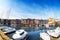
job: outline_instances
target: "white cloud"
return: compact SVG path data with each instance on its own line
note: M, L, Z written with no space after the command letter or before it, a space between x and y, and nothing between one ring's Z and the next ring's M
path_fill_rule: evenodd
M0 18L7 18L7 11L10 9L9 4L7 0L0 0Z
M30 6L24 5L24 4L22 5L21 3L20 6L17 6L15 5L15 7L13 8L11 7L11 10L10 10L10 5L9 5L9 2L7 0L0 0L0 18L4 18L5 19L6 18L6 19L9 18L10 19L32 18L32 19L48 19L49 17L52 17L55 18L55 12L53 8L49 8L48 6L47 8L40 7L39 5L37 5L37 4L35 5L34 3L33 6L35 6L35 8L34 7L29 7ZM58 15L57 18L59 18L60 16ZM18 7L18 9L16 8L15 7ZM59 11L58 13L60 13ZM21 7L19 8L19 7ZM9 12L9 11L11 11ZM37 6L36 5L37 5ZM38 6L38 7L37 6ZM59 9L60 10L60 9Z
M34 9L30 8L26 11L28 12L23 11L24 9L19 12L18 11L20 10L17 10L17 11L13 9L11 13L9 18L14 18L18 19L25 18L38 19L48 19L50 17L54 17L54 11L52 10L47 9L49 10L44 9L46 10L41 10L41 12L38 8L37 12L36 10L34 11ZM28 10L33 11L31 13L29 12L28 11ZM36 13L35 15L34 13L35 11ZM26 10L26 9L25 8L25 10ZM42 15L42 13L43 13L43 14Z

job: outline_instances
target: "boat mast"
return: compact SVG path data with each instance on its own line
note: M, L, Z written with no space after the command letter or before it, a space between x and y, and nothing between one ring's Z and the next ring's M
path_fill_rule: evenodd
M7 18L8 20L11 12L11 7L7 12L6 17L7 15Z

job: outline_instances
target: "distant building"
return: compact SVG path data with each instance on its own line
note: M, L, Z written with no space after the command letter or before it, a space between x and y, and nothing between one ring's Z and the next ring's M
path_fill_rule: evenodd
M1 25L7 25L7 21L8 23L7 19L1 19L0 22Z
M55 20L55 24L56 28L58 26L60 26L60 20L58 19Z
M44 20L43 19L39 20L39 26L43 26L43 25L48 23L48 20Z
M16 27L41 27L45 25L46 24L50 24L48 25L52 27L53 25L54 27L56 23L59 27L60 25L60 19L59 21L54 19L53 20L55 21L53 21L49 19L50 20L46 19L44 20L42 19L0 19L0 24L9 26ZM51 19L52 19L52 18L51 17ZM52 22L51 23L51 21L52 21Z
M39 27L39 21L40 20L36 19L34 20L35 26Z
M17 26L16 20L13 19L13 21L12 19L10 23L12 24L10 26L14 27L18 27Z
M11 26L11 20L9 18L7 21L8 26Z
M30 25L30 20L32 19L26 19L27 25L28 28Z
M51 27L55 27L55 19L53 18L49 18L48 21L49 26Z

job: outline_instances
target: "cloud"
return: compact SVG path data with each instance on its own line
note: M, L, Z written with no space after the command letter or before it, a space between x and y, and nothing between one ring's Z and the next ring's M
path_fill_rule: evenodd
M37 5L34 9L34 7L30 7L26 5L23 4L23 6L21 3L20 8L19 6L15 8L14 7L11 13L9 18L19 18L17 19L25 18L38 19L48 19L49 17L53 17L54 19L54 12L53 8L47 8L49 7L45 8L38 6L37 8ZM18 7L20 9L17 10Z
M6 18L8 17L6 16L10 13L7 14L8 10L10 9L8 0L0 0L0 18L3 18L1 19Z
M55 6L55 8L50 6L49 8L47 5L42 6L35 3L32 4L32 6L24 4L23 2L19 3L14 2L16 3L13 2L11 4L11 1L7 0L9 1L5 0L0 0L0 18L9 19L7 18L12 19L18 19L25 18L38 19L48 19L49 17L58 18L60 17L59 15L60 11L60 9L58 10ZM58 15L55 14L58 13Z

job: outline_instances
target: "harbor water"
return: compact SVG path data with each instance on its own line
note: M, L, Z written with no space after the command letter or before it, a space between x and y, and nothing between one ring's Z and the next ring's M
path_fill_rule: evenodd
M28 32L28 35L27 40L40 40L40 33L45 32L48 30L45 28L20 28L23 29ZM7 35L11 38L14 33L10 34ZM52 30L56 28L50 28Z
M35 27L31 28L20 28L23 29L28 32L28 36L27 40L40 40L40 33L48 31L47 30L47 28L40 28ZM50 28L50 30L56 29L54 28Z

